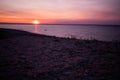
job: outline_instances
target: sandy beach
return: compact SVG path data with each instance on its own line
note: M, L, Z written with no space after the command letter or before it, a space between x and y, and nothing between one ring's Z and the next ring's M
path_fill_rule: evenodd
M80 40L72 38L73 39L67 38L60 38L52 36L43 35L35 34L23 31L9 29L5 29L1 28L0 31L0 80L119 80L118 76L119 72L119 67L120 67L118 62L119 60L120 46L120 41L112 41L106 42L108 41L88 40Z

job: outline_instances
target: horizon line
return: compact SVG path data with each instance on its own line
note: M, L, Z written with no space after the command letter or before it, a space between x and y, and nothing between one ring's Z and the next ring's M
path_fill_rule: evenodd
M77 25L90 26L88 25L97 26L120 26L120 24L99 24L92 23L90 24L91 23L86 24L88 23L84 24L85 23L81 24L82 23L78 24L73 23L69 24L58 23L52 24L54 23L49 24L47 23L41 24L43 23L37 25ZM13 24L26 25L36 25L32 23L13 23L9 22L11 23L7 22L0 22L0 24Z

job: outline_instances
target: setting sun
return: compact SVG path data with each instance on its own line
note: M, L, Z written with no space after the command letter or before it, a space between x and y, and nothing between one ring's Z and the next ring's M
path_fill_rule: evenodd
M33 24L39 24L41 23L37 20L35 20L34 19Z

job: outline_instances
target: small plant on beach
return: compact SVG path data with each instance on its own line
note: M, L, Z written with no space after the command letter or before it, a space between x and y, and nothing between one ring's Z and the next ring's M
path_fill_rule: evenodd
M74 35L70 35L70 38L72 39L76 39L78 38Z

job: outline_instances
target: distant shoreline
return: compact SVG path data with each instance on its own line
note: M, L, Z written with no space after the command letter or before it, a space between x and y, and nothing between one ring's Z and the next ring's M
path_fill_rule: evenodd
M75 25L88 26L111 26L120 27L120 25L116 25L115 23L115 25L113 24L109 25L111 24L38 24L41 25ZM0 24L4 24L17 25L35 25L31 23L6 23L2 22L4 23L0 22Z

